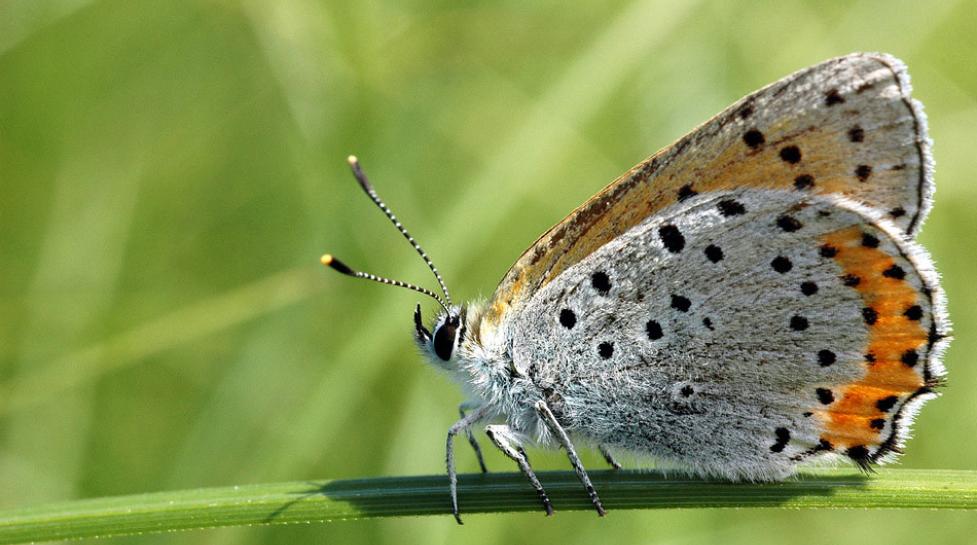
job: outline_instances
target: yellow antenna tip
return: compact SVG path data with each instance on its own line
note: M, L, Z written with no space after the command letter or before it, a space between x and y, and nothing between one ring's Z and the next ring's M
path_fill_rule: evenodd
M351 165L358 163L358 158L354 155L349 155L347 158L347 162Z
M350 268L330 254L325 254L320 258L320 262L324 265L340 273L351 276L358 277L360 274Z

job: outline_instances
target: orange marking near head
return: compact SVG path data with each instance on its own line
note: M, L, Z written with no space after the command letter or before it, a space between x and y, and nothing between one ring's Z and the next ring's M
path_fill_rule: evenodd
M882 273L895 264L893 257L878 248L863 245L863 230L855 226L825 235L821 241L839 250L834 258L846 275L856 276L860 280L854 288L859 292L866 307L875 311L877 318L874 324L868 325L870 333L866 353L873 355L874 361L866 361L867 372L861 380L836 390L837 400L826 413L825 431L822 438L841 448L878 445L882 442L881 430L871 427L872 419L891 417L891 412L882 412L876 405L880 399L895 395L901 400L925 385L921 370L925 363L923 353L913 367L902 361L906 353L926 346L928 334L919 321L910 320L903 315L905 309L917 302L918 290L906 279L887 277Z

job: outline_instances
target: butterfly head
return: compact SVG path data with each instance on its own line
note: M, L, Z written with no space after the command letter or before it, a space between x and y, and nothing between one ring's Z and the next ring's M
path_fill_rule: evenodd
M465 307L452 306L440 312L434 322L432 331L423 326L420 305L416 306L414 314L415 339L419 346L437 366L447 369L453 367L452 360L458 356L459 348L464 340L467 328L467 313Z

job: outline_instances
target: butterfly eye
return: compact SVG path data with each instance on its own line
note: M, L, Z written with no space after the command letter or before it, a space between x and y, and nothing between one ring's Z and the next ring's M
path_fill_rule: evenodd
M436 329L434 335L434 350L437 356L445 361L449 361L452 355L459 323L458 317L451 317Z

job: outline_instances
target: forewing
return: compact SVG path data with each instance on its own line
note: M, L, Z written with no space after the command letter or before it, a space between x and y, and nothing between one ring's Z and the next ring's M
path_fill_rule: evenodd
M904 64L892 57L880 54L852 54L799 71L744 98L670 146L631 169L540 237L514 264L496 290L482 327L494 328L503 321L505 314L573 265L655 213L675 203L703 193L749 187L783 189L814 194L833 194L847 197L888 218L893 228L914 236L928 211L933 190L929 144L921 105L911 99L909 79Z
M923 248L905 240L900 228L871 209L835 195L810 195L780 190L739 189L700 195L671 205L570 267L512 314L510 333L513 362L543 390L569 429L596 442L629 448L677 461L708 474L745 478L783 477L800 461L830 453L845 455L866 466L898 451L919 401L927 397L942 375L938 352L947 327L937 278Z

